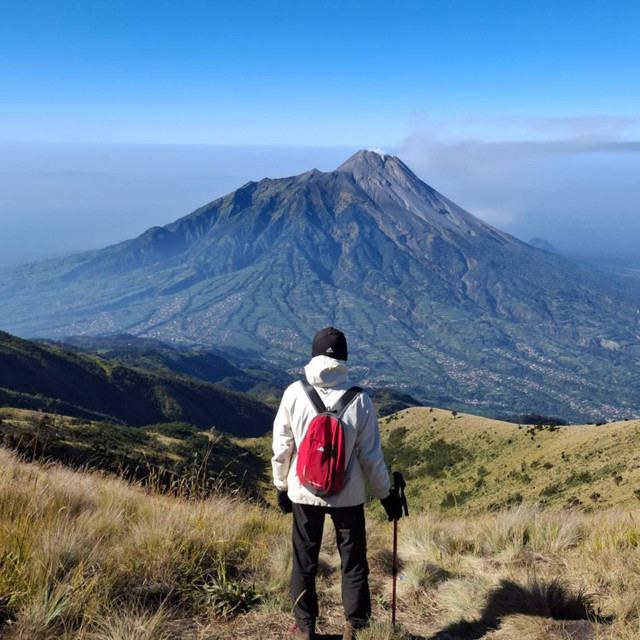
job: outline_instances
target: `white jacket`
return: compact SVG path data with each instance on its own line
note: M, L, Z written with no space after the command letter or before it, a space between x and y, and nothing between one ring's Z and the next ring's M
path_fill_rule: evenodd
M376 413L369 396L363 391L349 405L341 417L345 428L345 456L348 468L344 488L338 494L324 498L316 496L300 484L296 471L297 450L308 424L316 412L300 381L289 386L285 391L274 423L272 468L274 483L279 490L286 490L290 498L294 503L334 507L347 507L365 503L365 478L375 498L385 498L390 492L390 479L380 446L380 436ZM307 381L314 386L327 408L332 408L346 390L353 386L347 379L348 369L345 363L325 356L316 356L304 367Z

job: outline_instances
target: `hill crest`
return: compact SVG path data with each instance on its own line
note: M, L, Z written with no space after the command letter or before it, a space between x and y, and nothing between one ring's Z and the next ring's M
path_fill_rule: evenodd
M615 507L636 508L640 499L640 468L636 459L640 420L593 425L557 426L553 424L524 425L431 408L417 407L401 411L380 421L385 458L391 467L402 469L407 481L409 496L424 508L464 509L465 513L500 509L524 503L560 509L573 507L588 510Z

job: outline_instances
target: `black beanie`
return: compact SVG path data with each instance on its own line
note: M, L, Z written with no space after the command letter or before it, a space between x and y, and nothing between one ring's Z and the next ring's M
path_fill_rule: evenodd
M347 343L344 334L340 331L332 327L327 327L318 331L313 340L312 347L312 357L323 355L339 360L347 361Z

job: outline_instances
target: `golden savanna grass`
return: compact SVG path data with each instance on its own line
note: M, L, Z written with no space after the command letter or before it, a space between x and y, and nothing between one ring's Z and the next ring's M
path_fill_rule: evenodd
M215 496L197 501L173 497L102 474L71 471L60 466L28 464L0 448L0 633L3 640L204 640L230 638L285 638L292 620L288 594L290 517L236 497ZM374 623L359 635L360 640L456 639L469 638L536 640L559 638L629 640L640 634L640 510L611 508L588 513L576 510L552 510L526 505L483 515L444 517L429 509L399 522L398 629L390 627L392 525L382 519L381 508L375 503L370 506L368 526ZM339 564L328 522L318 581L322 613L318 631L327 639L341 630Z
M415 407L379 420L386 457L392 465L395 452L407 480L409 496L415 503L437 509L446 508L463 515L522 503L541 503L554 508L576 506L584 510L617 507L634 510L640 503L640 456L637 449L640 438L640 419L599 425L560 426L538 428L427 407ZM436 465L441 455L441 466Z

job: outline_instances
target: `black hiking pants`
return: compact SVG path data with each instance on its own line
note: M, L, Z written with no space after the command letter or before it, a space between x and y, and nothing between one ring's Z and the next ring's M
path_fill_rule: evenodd
M371 615L371 606L368 579L369 570L366 557L366 537L364 511L363 505L339 508L304 505L293 503L293 563L291 581L291 594L296 622L300 630L307 631L313 626L318 615L318 601L315 583L318 566L318 558L321 545L325 515L330 514L335 529L337 545L341 560L342 586L342 597L345 619L350 622L357 628L364 627Z

